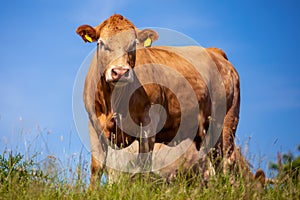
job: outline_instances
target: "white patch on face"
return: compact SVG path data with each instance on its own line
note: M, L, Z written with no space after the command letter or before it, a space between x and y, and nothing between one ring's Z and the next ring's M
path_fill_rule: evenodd
M113 80L112 75L111 77L111 72L114 67L115 69L115 66L111 65L106 71L105 75L106 81L107 82L112 82Z

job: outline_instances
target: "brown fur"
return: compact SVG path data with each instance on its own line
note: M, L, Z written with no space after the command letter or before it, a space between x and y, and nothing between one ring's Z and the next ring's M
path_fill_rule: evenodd
M221 49L215 48L207 48L207 50L212 59L216 64L217 67L223 78L223 82L225 86L227 103L227 112L226 116L224 120L224 124L222 134L222 138L221 145L223 157L229 158L224 160L224 167L223 165L225 171L230 167L230 163L235 163L235 156L231 156L231 154L234 154L235 144L234 140L237 127L239 119L240 101L240 91L239 76L236 70L228 60L226 55Z
M110 56L106 56L102 53L95 56L90 67L85 83L84 98L86 109L89 115L92 156L92 169L91 186L93 186L105 167L105 159L107 155L107 144L111 142L121 147L127 147L137 139L139 143L139 153L153 152L154 143L168 144L176 136L180 123L181 117L192 119L190 123L185 124L183 131L177 139L189 138L193 140L198 150L203 143L211 120L212 110L212 104L207 83L216 84L212 66L216 66L222 80L225 90L226 108L222 133L216 146L216 153L212 153L213 157L220 156L224 158L224 170L234 167L237 161L236 157L241 156L236 154L236 149L234 141L235 134L239 119L240 94L239 77L237 72L221 49L216 48L184 47L153 47L149 48L136 48L131 56L127 56L126 52L122 52L121 57L114 59ZM89 35L94 42L103 37L105 42L110 41L109 45L115 50L120 44L108 39L115 37L120 40L118 34L126 31L121 42L126 46L136 38L141 42L150 37L154 42L159 36L151 30L138 31L130 21L119 15L113 15L98 26L94 28L88 25L80 26L76 31L86 43L85 33ZM145 126L153 122L148 114L152 104L161 104L167 112L166 121L156 135L143 139L139 135L133 136L122 130L117 126L115 112L127 116L127 111L123 109L122 103L129 102L129 113L135 124ZM119 89L106 82L105 78L108 68L114 64L128 62L135 71L134 81ZM194 109L199 109L199 116L192 116L182 113L178 98L169 88L157 84L149 84L143 85L143 81L152 79L154 83L159 80L163 80L178 89L179 95L186 102L190 102L190 95L185 93L191 85L196 95L198 105L187 104L186 108L191 114ZM184 84L170 74L175 71L183 76L190 86ZM119 103L111 104L113 90L119 94ZM129 99L124 95L133 89L134 84L139 84L143 86L135 90ZM159 120L154 127L150 126L150 133L156 132ZM198 127L197 135L191 135L195 126L195 120ZM201 65L201 76L195 68L195 65ZM139 129L132 132L139 132Z
M218 54L222 55L227 61L228 59L228 58L226 54L222 49L214 47L207 48L208 51L212 51L217 53Z

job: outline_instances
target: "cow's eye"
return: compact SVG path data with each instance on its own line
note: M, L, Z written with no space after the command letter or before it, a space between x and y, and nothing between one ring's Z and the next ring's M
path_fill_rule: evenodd
M110 48L101 40L98 41L98 45L100 49L100 50L105 51L110 51Z
M129 52L134 51L136 46L136 42L135 41L128 47L127 52Z

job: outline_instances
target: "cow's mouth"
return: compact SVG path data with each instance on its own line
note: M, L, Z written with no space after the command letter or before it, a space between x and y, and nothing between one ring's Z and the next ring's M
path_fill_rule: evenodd
M117 81L113 81L109 83L116 87L121 87L125 86L130 82L124 81L119 81L121 80Z

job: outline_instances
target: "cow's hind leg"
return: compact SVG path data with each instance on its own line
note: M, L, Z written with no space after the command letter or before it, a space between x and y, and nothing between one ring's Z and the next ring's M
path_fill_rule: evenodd
M223 160L223 170L226 174L228 170L232 170L237 166L239 166L235 163L238 162L236 153L235 152L236 148L235 141L235 134L239 120L240 100L239 87L239 83L238 79L236 78L232 78L237 80L234 80L234 90L232 103L225 117L224 122L222 134L222 139L221 143Z
M235 137L235 131L232 127L236 122L229 123L227 122L232 120L230 120L226 121L226 117L225 119L224 126L222 133L222 149L223 165L223 169L224 173L228 173L226 172L233 170L234 167L236 163L236 157L235 148L236 148L234 139Z

